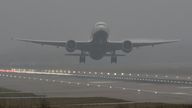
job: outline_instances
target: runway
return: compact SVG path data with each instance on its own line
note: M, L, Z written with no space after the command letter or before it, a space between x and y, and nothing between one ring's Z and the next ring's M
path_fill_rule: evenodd
M41 72L38 72L34 70L21 70L13 69L8 71L0 70L0 86L3 87L19 90L25 92L30 92L41 95L45 95L49 97L108 97L124 99L129 101L144 102L155 102L178 103L192 103L192 83L191 76L187 75L188 76L175 76L171 74L164 75L160 74L132 73L126 72L128 73L114 72L91 72L72 70L57 70L55 71L45 70Z

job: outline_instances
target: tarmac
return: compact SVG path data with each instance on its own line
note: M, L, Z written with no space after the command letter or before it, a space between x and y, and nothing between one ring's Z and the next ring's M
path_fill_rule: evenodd
M191 76L187 75L180 76L172 74L163 75L157 73L153 74L149 73L128 73L130 72L125 73L103 72L93 72L89 71L89 72L73 70L69 70L53 72L46 71L42 72L26 71L21 71L16 70L7 72L0 71L0 87L3 87L20 91L27 93L34 93L38 95L44 95L47 97L106 97L122 99L129 101L136 102L149 102L172 103L192 103L192 81Z

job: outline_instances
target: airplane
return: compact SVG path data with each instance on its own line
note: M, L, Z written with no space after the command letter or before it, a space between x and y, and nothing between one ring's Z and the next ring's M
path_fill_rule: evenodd
M106 23L104 22L97 22L94 27L91 34L91 40L86 42L82 42L73 40L63 41L53 41L37 40L25 39L21 39L17 38L16 40L21 41L33 43L43 45L49 45L58 47L65 47L65 49L69 52L71 52L68 54L64 54L67 56L79 56L79 62L85 64L86 60L86 56L88 56L94 60L99 60L106 56L112 57L111 58L111 64L115 63L116 65L117 61L117 57L120 56L127 56L124 54L118 54L115 52L121 50L122 52L129 53L135 48L147 46L153 46L157 45L171 43L179 41L177 40L161 40L157 41L153 40L149 41L138 41L126 40L114 42L108 40L110 33L109 35L109 30ZM78 50L81 52L78 54L71 53L73 52L77 50Z

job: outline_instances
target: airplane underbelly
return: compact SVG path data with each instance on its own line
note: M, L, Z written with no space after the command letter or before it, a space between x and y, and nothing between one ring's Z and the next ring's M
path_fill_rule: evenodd
M105 50L102 46L98 47L100 46L96 47L93 47L89 52L91 58L95 60L99 60L103 58L105 54Z

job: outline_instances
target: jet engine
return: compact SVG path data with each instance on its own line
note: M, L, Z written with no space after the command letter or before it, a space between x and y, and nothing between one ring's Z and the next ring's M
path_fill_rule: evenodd
M76 42L73 40L69 40L68 42L67 40L66 46L66 50L69 52L74 52L76 48Z
M122 47L122 51L126 52L127 53L131 52L133 48L132 46L132 42L128 40L127 40L123 42Z

